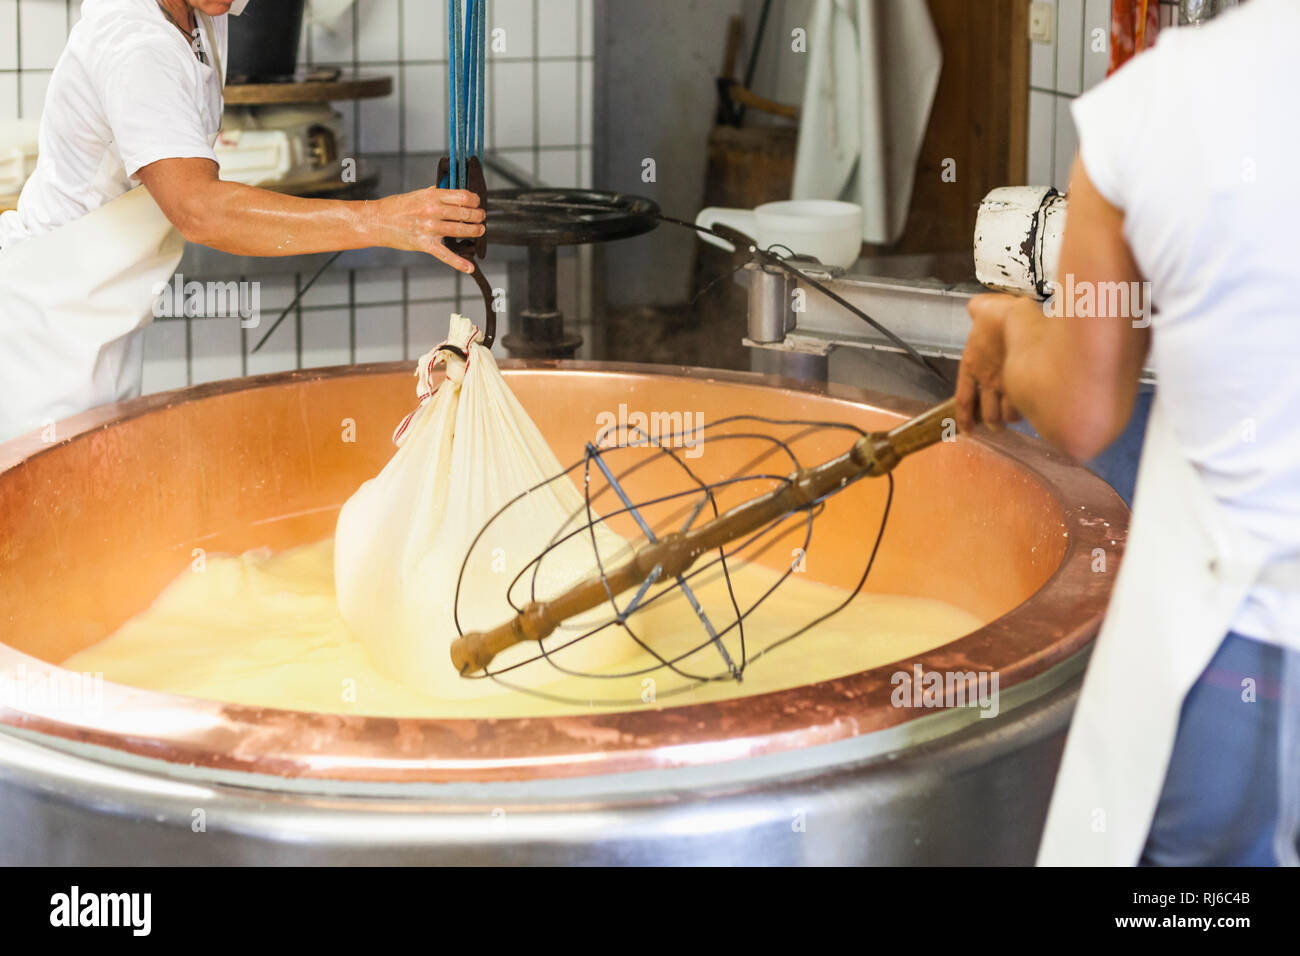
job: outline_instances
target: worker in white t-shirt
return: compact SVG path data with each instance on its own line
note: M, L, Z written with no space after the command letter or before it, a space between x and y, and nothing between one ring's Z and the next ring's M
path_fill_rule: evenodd
M1073 279L1073 301L1056 300L1048 311L1032 300L999 295L971 300L972 329L959 374L960 425L969 429L976 409L992 425L1021 413L1046 438L1080 460L1090 459L1117 437L1130 418L1144 362L1156 373L1156 391L1140 468L1132 524L1105 624L1092 653L1048 817L1039 862L1121 864L1296 864L1300 811L1300 304L1300 197L1293 164L1300 153L1300 126L1293 121L1300 66L1292 45L1300 30L1300 5L1291 0L1254 0L1203 28L1174 30L1073 105L1081 149L1072 174L1059 274Z
M173 274L185 239L238 255L275 257L379 246L427 253L466 273L474 266L445 247L443 238L482 236L484 213L475 194L459 190L426 189L364 203L296 198L219 179L213 145L221 123L228 12L242 13L246 0L86 0L50 80L40 127L38 163L15 209L0 216L0 440L41 428L76 411L139 394L142 358L141 329L150 319L156 290Z

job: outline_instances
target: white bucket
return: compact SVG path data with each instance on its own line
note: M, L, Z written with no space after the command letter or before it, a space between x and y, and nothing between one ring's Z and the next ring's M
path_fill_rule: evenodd
M761 248L813 257L826 265L848 268L858 259L862 243L863 227L863 211L859 205L833 200L791 200L764 204L752 210L711 207L703 209L695 219L697 225L710 228L719 224L729 226L755 239ZM708 243L731 250L731 245L716 237L705 234L701 237Z

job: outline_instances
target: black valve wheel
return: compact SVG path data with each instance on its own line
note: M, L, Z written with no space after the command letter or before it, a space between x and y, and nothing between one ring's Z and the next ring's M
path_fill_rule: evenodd
M658 226L659 206L649 199L626 194L578 189L528 188L490 191L487 196L486 238L493 243L528 247L528 303L518 314L510 332L501 340L513 356L524 358L572 358L582 343L582 337L565 329L557 301L558 247L626 239L646 233Z
M578 189L527 188L490 191L487 198L487 232L490 242L514 245L575 245L624 239L647 233L658 224L659 206L651 200L628 194Z

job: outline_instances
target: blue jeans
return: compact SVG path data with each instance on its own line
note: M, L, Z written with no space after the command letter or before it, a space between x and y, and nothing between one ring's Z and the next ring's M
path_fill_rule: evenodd
M1300 696L1294 687L1285 694L1286 682L1300 680L1300 673L1287 666L1287 651L1230 632L1185 699L1167 775L1140 864L1162 866L1277 865L1275 844L1282 798L1290 802L1297 788L1284 785L1283 776L1295 781L1300 774L1293 757L1280 760L1284 736L1292 742ZM1253 681L1254 701L1248 700L1247 682Z

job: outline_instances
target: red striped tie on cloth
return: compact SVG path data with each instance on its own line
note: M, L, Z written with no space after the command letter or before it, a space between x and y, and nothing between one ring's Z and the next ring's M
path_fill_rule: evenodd
M1152 47L1155 43L1159 28L1159 0L1112 0L1112 10L1109 75L1117 70L1136 54Z
M407 431L415 416L436 393L439 386L433 384L435 368L446 361L446 347L453 344L468 356L470 346L473 342L482 340L483 334L477 326L472 326L467 339L463 344L444 340L420 358L415 374L419 381L417 388L418 405L406 416L394 431L392 438L393 443L400 447ZM469 358L467 357L463 365L454 372L454 380L459 385L468 370ZM449 378L453 375L449 367Z

